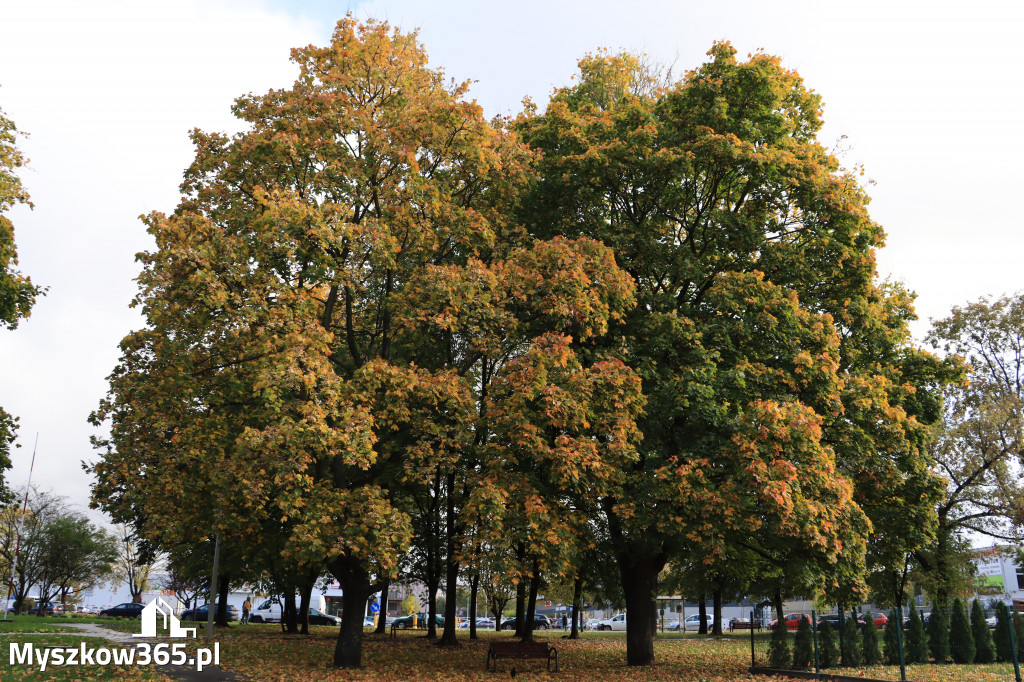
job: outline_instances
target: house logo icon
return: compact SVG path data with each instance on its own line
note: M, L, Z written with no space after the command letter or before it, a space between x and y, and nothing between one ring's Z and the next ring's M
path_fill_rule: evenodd
M167 631L168 636L175 638L196 637L196 628L182 628L178 619L174 614L172 609L162 598L157 597L146 606L141 613L142 629L141 634L136 634L132 637L157 637L157 616L162 617L162 630Z

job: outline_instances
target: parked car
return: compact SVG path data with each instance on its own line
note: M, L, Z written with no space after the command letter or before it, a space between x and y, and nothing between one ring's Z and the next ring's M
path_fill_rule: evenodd
M101 610L98 615L102 617L137 618L140 618L145 605L136 603L124 603Z
M541 614L535 614L533 630L545 630L550 629L551 625L546 615ZM502 623L500 629L503 630L515 630L516 625L515 622L516 621L515 617L508 617Z
M308 623L311 625L317 625L340 626L342 619L336 616L324 613L314 608L310 608L308 612ZM372 617L370 620L372 625Z
M817 627L820 628L826 623L835 631L840 630L840 616L837 614L827 614L818 617L817 622Z
M207 613L209 605L205 604L196 608L183 611L180 617L181 621L206 621L208 617ZM239 620L239 612L237 607L229 604L227 607L227 621L235 621ZM216 605L214 616L216 619Z
M611 618L602 620L598 622L596 629L600 631L626 631L626 614L620 614Z
M364 628L374 627L375 625L373 617L365 616L363 622ZM312 608L310 615L312 618ZM310 624L313 624L311 619Z
M693 615L687 616L683 622L682 631L692 631L697 632L700 628L700 614L695 614ZM707 631L711 631L715 623L713 615L709 614L704 617L707 624Z
M393 626L399 629L408 629L413 628L413 615L416 615L416 627L425 627L428 619L428 614L421 612L394 619ZM442 615L435 615L435 622L438 627L443 627L445 622Z
M805 620L810 623L812 618L807 614L801 613L793 613L791 614L787 614L783 617L783 621L787 630L794 630L798 629L801 620ZM768 628L774 628L778 620L772 620Z
M883 629L888 623L888 618L884 613L876 612L869 612L874 623L876 629ZM866 621L865 614L863 614L858 617L858 623L863 626L866 625Z

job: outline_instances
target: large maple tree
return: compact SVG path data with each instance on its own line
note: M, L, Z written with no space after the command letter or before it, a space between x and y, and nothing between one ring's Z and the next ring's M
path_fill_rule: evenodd
M583 58L576 84L557 91L543 113L530 105L516 124L525 141L540 154L539 176L523 219L537 235L588 236L614 248L617 262L635 280L637 305L608 335L610 350L626 341L620 357L642 377L647 407L639 426L644 438L618 492L601 498L628 608L627 661L641 666L653 662L653 605L659 571L676 556L741 563L750 578L775 576L775 592L845 592L861 590L873 524L898 539L902 531L885 522L889 503L920 529L909 542L922 542L933 523L938 484L928 471L923 422L938 416L933 389L943 379L940 363L910 345L905 321L913 314L906 296L876 281L874 251L883 244L883 230L867 216L867 198L856 178L815 138L822 124L820 98L775 57L758 52L743 62L726 42L712 47L708 61L676 83L667 83L634 56L600 53Z
M450 498L447 502L448 583L457 579L464 537L459 517L480 518L501 503L502 471L483 465L488 387L504 364L541 342L548 331L581 336L602 332L631 300L629 278L617 270L608 248L586 238L536 243L510 220L530 168L531 154L498 122L488 123L475 103L464 101L466 84L447 84L441 72L430 69L418 39L379 22L340 21L329 46L293 50L301 74L292 88L239 98L233 110L248 128L234 137L195 131L196 159L186 172L182 202L173 214L146 217L158 249L144 255L139 297L148 325L125 338L109 394L93 418L112 425L105 456L95 466L94 501L119 520L130 521L161 546L203 541L214 531L231 540L242 563L259 561L268 542L282 561L325 566L343 586L345 609L333 662L346 667L361 664L362 614L374 581L392 576L412 533L408 503L442 475Z

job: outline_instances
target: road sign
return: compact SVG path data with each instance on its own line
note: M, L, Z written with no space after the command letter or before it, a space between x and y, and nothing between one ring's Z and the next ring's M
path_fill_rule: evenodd
M370 604L370 611L373 613L378 613L380 609L380 607L378 603L374 602L375 603Z

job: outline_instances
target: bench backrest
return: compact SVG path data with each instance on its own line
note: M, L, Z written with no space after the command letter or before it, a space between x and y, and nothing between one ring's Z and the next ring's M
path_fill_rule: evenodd
M513 642L492 642L490 645L491 649L498 655L533 654L547 655L549 650L549 644L538 642L531 643Z

